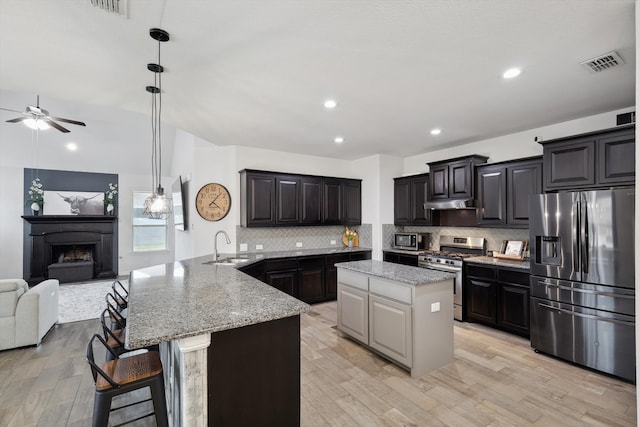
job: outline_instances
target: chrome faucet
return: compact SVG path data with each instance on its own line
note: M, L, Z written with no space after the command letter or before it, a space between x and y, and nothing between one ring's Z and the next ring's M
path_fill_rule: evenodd
M218 257L217 243L217 239L219 234L223 234L225 236L227 244L231 244L231 241L227 233L223 230L220 230L215 234L214 239L214 245L213 262L217 261Z

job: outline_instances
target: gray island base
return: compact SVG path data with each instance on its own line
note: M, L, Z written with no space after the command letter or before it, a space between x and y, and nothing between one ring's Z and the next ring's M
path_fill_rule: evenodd
M368 260L336 264L338 271L338 330L410 372L412 378L420 377L453 361L453 305L454 274L378 261Z
M131 350L159 343L164 372L170 426L238 425L300 425L300 314L309 310L308 305L265 284L229 266L205 264L212 257L202 257L133 271L130 276L128 314L125 346Z

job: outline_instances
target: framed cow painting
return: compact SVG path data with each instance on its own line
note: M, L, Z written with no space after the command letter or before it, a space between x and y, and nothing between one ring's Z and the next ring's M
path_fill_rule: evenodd
M43 215L104 215L104 192L88 192L66 191L44 190L44 198Z

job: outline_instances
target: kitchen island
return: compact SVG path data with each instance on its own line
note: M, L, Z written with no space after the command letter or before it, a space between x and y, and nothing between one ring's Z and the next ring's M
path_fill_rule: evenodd
M412 377L420 377L453 361L453 291L455 274L386 262L367 260L335 264L338 268L338 330L400 366L409 371Z
M298 425L300 420L300 314L311 309L308 305L265 284L229 266L211 264L209 256L149 267L133 271L130 275L128 312L125 344L128 349L136 349L159 343L165 375L170 423L175 426L210 425L248 425L246 420L263 420L265 425Z

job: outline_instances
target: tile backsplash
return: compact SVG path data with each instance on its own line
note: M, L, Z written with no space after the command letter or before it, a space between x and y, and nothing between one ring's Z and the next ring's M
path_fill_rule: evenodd
M284 251L300 249L332 248L331 240L335 241L335 247L343 247L342 235L345 230L344 226L279 227L249 228L236 226L236 250L240 253L240 244L248 244L247 252L272 251ZM370 248L372 244L372 224L366 224L352 227L358 234L359 246ZM262 245L262 249L256 249L256 245ZM299 242L303 246L296 246Z
M487 251L496 251L500 249L503 240L529 240L529 229L491 228L467 227L424 226L396 226L392 224L383 224L383 249L391 247L393 239L393 233L398 232L426 232L431 234L431 249L439 250L438 243L440 235L450 235L458 237L484 237L486 240L486 247Z

